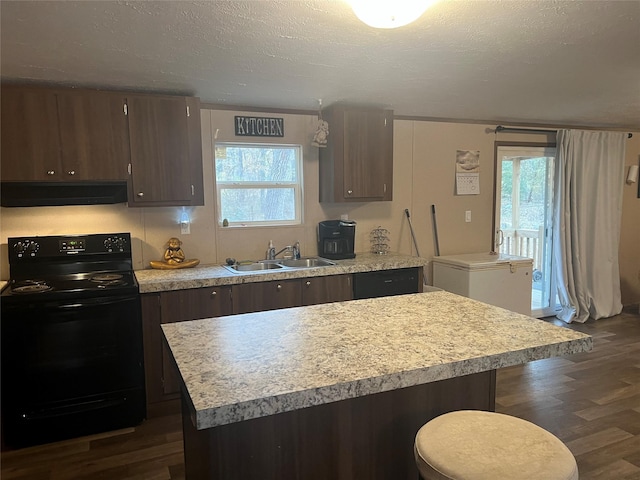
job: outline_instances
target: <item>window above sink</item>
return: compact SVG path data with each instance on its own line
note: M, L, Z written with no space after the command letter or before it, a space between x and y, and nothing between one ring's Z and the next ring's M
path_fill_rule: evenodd
M218 224L226 226L252 226L297 225L302 223L302 146L296 145L234 143L215 143L215 168Z

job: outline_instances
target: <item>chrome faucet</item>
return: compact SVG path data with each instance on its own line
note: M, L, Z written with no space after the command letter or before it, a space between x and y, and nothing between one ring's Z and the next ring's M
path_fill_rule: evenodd
M290 257L295 259L300 258L300 245L297 241L293 246L291 245L286 246L280 250L276 252L276 250L273 246L272 242L270 242L269 247L267 251L266 258L268 260L273 260L280 254L285 251L290 252ZM287 255L285 254L284 258L287 258Z
M274 258L281 253L285 251L291 252L291 255L293 255L293 247L289 245L283 248L274 254ZM286 259L286 255L285 253L285 257Z

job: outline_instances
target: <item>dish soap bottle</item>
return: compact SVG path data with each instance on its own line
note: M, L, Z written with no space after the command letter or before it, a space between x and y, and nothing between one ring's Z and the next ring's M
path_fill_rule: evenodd
M266 252L266 259L270 260L275 259L275 248L273 244L272 240L269 241L269 246Z

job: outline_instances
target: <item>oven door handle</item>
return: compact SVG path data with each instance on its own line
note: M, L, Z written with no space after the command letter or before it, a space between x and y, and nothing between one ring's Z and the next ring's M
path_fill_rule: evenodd
M99 305L99 306L116 304L120 303L129 302L136 299L138 295L128 296L109 297L101 298L88 298L75 301L71 300L67 303L61 302L55 304L56 308L64 309L68 310Z

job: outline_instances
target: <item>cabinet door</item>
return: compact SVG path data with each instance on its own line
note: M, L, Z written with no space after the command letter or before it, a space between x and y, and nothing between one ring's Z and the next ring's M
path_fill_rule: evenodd
M125 96L114 93L86 91L61 91L57 94L60 125L60 135L62 150L62 176L66 181L81 180L93 180L126 181L128 176L127 169L129 162L129 137L127 121L124 110Z
M389 110L345 106L337 104L322 111L330 126L327 148L320 149L320 202L342 202L383 201L392 199L393 169L393 112Z
M353 291L350 274L336 275L322 277L315 277L302 279L302 306L351 300L353 299Z
M142 294L141 299L143 334L143 342L146 396L147 404L152 404L164 400L163 385L163 358L165 354L162 340L160 298L159 294Z
M233 313L236 314L270 310L300 306L302 301L301 290L301 283L299 279L264 282L252 283L236 285L232 285L232 293Z
M189 157L191 180L191 190L192 196L190 202L191 206L204 205L203 159L202 148L201 115L199 98L193 97L187 97L186 101L189 113L187 118L188 126L189 152Z
M385 199L391 195L392 181L389 175L388 165L392 164L392 154L389 150L391 125L387 125L388 121L386 111L368 110L346 110L344 114L344 149L342 194L345 199L368 199L372 198Z
M192 191L187 113L187 106L185 97L127 96L129 133L131 149L131 172L129 206L164 205L190 205L192 198Z
M220 287L212 287L164 292L161 293L162 323L168 323L229 315L232 313L231 301L231 287L225 286Z
M169 323L222 316L231 314L231 287L211 287L205 288L162 292L160 296L162 315L162 323ZM176 394L180 392L180 385L179 374L166 345L163 345L162 356L162 395Z
M227 315L231 313L231 287L226 286L166 292L158 294L146 294L142 295L143 330L147 402L151 404L177 398L180 390L179 376L163 339L161 324L166 323Z
M46 89L2 85L1 90L1 181L56 181L64 180L61 174L61 152L58 127L56 95L50 90Z

